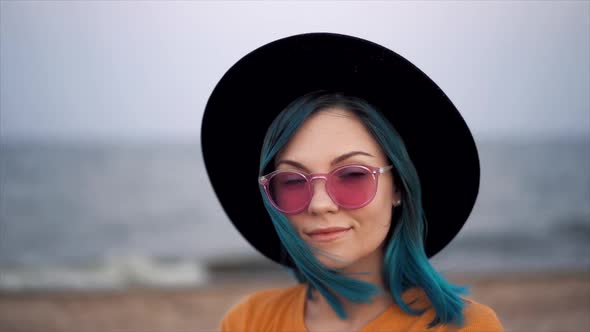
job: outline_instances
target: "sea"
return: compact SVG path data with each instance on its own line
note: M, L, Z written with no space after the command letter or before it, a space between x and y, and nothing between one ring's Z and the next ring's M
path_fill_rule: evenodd
M229 266L239 269L276 266L253 249L231 225L215 196L205 170L199 140L160 142L23 141L0 141L0 290L61 289L117 289L136 286L161 287L205 285L215 278L214 270ZM571 138L514 139L488 139L477 142L481 166L480 192L475 206L464 228L450 245L430 260L439 271L495 273L518 271L590 270L590 137ZM452 197L440 197L452 205Z

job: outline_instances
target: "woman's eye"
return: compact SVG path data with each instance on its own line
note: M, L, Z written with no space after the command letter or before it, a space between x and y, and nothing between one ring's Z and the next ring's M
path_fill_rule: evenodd
M286 176L282 177L280 182L282 186L295 186L305 184L306 180L302 177L297 175L292 175L294 176Z
M364 181L367 174L366 172L345 172L347 173L340 174L338 177L339 181L343 183L356 183L360 181Z
M284 181L283 184L288 185L292 185L301 184L305 182L305 180L301 179L288 179Z
M341 178L356 178L363 177L367 175L367 173L362 171L357 171L353 170L351 171L341 172L338 176Z

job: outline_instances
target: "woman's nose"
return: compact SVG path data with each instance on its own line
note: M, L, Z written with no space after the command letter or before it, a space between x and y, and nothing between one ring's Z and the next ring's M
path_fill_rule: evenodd
M317 179L311 183L312 191L312 195L311 200L308 207L308 212L311 214L319 214L338 211L339 207L331 198L327 192L326 183L325 179Z

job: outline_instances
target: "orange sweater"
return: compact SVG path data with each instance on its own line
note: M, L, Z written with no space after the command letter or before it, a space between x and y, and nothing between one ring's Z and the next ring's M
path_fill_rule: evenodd
M302 284L288 288L264 290L251 295L232 307L226 314L221 323L220 332L256 332L269 331L308 332L304 322L304 312L306 285ZM359 332L388 331L408 331L412 332L425 331L497 332L504 331L494 311L488 307L466 298L467 304L464 310L465 325L460 329L450 325L444 326L438 325L431 329L427 329L427 325L434 317L434 310L430 309L420 316L410 315L394 304L376 318L363 327ZM413 299L418 299L415 305L422 306L429 303L421 290L414 288L405 292L401 297L406 301Z

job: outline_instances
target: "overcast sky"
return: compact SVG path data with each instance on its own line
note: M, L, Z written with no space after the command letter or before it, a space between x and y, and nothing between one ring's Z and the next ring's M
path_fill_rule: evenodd
M349 34L379 43L401 54L428 74L446 93L459 109L477 137L553 135L589 135L590 129L590 1L543 1L385 2L207 2L75 1L55 2L1 1L0 98L0 136L5 137L114 138L122 136L157 138L195 138L199 136L201 116L209 95L225 71L247 53L268 42L294 34L319 31Z

